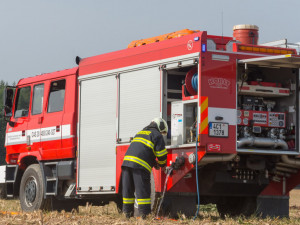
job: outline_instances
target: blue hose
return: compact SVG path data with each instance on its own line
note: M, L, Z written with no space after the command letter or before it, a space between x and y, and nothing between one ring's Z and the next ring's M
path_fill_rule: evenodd
M198 88L198 73L195 73L192 78L191 81L192 86L195 91L197 92Z
M196 127L196 180L197 194L197 198L198 202L197 206L197 210L193 219L194 221L198 216L198 215L200 208L200 198L199 187L198 172L198 127ZM195 73L194 77L196 75Z

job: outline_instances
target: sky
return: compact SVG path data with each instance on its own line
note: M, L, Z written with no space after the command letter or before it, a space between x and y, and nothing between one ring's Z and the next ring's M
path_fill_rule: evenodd
M217 35L232 36L232 29L235 24L254 24L259 26L259 43L273 41L287 38L290 43L300 42L300 0L294 0L185 0L25 0L0 0L0 80L4 80L12 84L22 78L75 67L75 59L77 55L83 58L101 54L126 48L131 41L155 36L187 28L206 31L211 35Z

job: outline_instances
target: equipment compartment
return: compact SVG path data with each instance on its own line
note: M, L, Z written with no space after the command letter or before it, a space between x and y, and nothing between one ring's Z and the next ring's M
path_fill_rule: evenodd
M297 92L298 82L298 70L292 68L266 67L245 64L238 67L237 100L237 151L242 150L276 151L298 151L298 96Z
M189 73L193 72L197 77L197 65L196 66L193 60L193 66L188 66L169 69L164 70L164 89L163 91L164 95L163 118L165 118L168 124L169 128L169 133L167 137L167 145L177 146L187 144L194 143L196 136L196 127L197 109L198 101L197 96L192 96L195 99L188 100L184 100L185 96L187 95L191 96L188 92L185 86L186 79Z

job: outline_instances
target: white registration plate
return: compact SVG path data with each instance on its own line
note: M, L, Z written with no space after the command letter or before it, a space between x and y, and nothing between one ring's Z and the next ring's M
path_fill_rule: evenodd
M209 125L209 136L218 137L228 137L228 123L224 123L210 122Z

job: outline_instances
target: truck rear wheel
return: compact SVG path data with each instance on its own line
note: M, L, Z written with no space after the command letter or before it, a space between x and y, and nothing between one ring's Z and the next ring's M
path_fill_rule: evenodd
M248 217L254 214L255 213L257 208L256 197L222 197L217 204L217 209L221 217L224 218L226 214L227 215L231 217L239 216L242 215Z
M63 209L66 212L70 212L74 211L77 212L79 211L79 207L80 205L84 205L83 201L76 199L68 199L60 200L53 198L52 199L52 210L57 210L55 211L61 212ZM83 204L80 204L81 203Z
M163 200L159 214L160 215L164 217L167 216L177 219L180 215L184 215L185 217L190 218L194 216L197 208L196 207L197 203L195 195L182 195L166 193ZM161 199L159 199L160 203Z
M27 211L33 211L41 209L42 210L50 210L51 203L51 199L44 199L44 186L43 177L39 164L33 164L28 167L25 171L22 177L20 187L20 202L22 210Z

